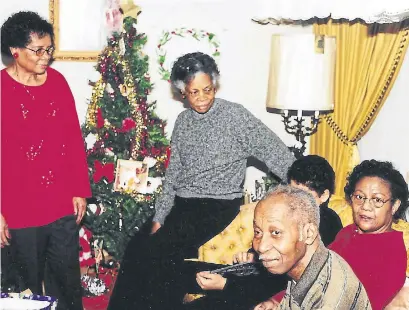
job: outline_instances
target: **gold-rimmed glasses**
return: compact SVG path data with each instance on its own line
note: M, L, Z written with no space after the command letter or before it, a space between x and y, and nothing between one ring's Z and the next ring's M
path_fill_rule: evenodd
M389 202L392 198L390 198L386 200L384 200L378 197L367 198L360 194L353 194L350 196L353 203L358 206L363 206L367 200L371 203L370 204L376 208L382 208L385 203Z
M51 56L54 52L55 51L55 47L53 46L51 46L47 48L39 48L36 50L28 47L24 47L27 49L34 52L36 55L36 56L40 57L44 55L45 52L47 52L47 54Z

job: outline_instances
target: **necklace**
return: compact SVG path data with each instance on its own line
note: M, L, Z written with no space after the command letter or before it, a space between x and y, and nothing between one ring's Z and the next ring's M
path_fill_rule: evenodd
M23 83L19 82L20 78L19 77L18 72L16 69L15 72L17 77L17 81L21 84L23 88L33 101L35 101L35 97L28 89ZM20 105L23 117L25 120L27 117L27 113L28 115L29 111L22 102Z
M32 94L31 93L25 85L21 82L20 81L19 75L17 70L15 70L15 71L18 81L22 86L26 92L32 99L33 100L35 100L35 96Z

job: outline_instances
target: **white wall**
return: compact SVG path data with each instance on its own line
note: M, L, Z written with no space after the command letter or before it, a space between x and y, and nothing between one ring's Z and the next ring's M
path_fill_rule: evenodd
M392 162L396 167L405 177L407 182L409 182L409 86L409 56L407 54L402 65L400 72L388 98L367 134L361 140L358 144L361 160L368 159L388 160Z
M168 121L167 133L171 132L176 117L183 109L180 103L171 99L168 83L159 79L155 48L163 30L170 30L181 27L204 29L216 33L221 41L219 66L221 71L221 88L217 96L242 104L267 125L288 145L295 144L295 138L285 132L280 116L265 112L265 101L269 59L270 37L272 33L294 30L281 27L267 26L260 26L250 21L251 11L248 1L240 0L234 2L227 0L176 0L172 1L156 0L137 0L143 11L138 19L138 31L147 33L148 39L145 51L150 57L150 75L156 87L149 99L157 100L158 114ZM403 132L408 133L408 123L402 118L408 114L409 107L407 86L409 81L409 74L401 73L402 77L398 80L379 117L368 135L364 137L359 146L363 158L371 157L375 155L384 156L393 161L399 162L401 169L408 170L409 160L405 162L403 149L407 149L401 127L397 128L400 124L405 127ZM92 90L87 81L95 76L94 63L72 62L55 62L52 66L65 75L73 91L80 120L84 120L88 102ZM23 10L35 11L48 19L48 0L20 0L18 1L1 1L0 18L1 24L11 13ZM168 43L169 50L179 50L179 52L188 52L189 38L185 42L175 40ZM262 172L249 167L246 186L254 185L254 179L261 177ZM409 61L407 60L401 71L409 71ZM385 140L380 139L385 132ZM402 117L399 123L396 117ZM79 38L84 33L77 33ZM302 31L310 32L310 28ZM101 23L97 19L94 23Z

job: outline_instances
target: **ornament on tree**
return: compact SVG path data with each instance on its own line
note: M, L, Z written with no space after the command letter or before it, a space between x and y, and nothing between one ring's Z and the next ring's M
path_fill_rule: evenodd
M115 155L115 154L112 150L112 148L105 148L104 150L106 155L109 156L114 157Z
M124 39L122 37L121 40L119 42L119 54L122 56L124 56L126 50L125 45Z
M119 86L120 92L124 97L128 97L129 93L129 91L125 84L122 84Z
M97 136L95 134L89 133L85 139L86 144L87 146L87 150L89 150L93 148L95 144L95 143L97 140Z
M114 96L115 92L110 83L107 83L105 87L105 90L111 97Z
M97 128L99 129L104 127L104 125L105 121L103 117L101 108L98 108L97 113Z
M127 132L128 132L134 128L136 127L136 125L135 121L131 118L127 118L122 121L122 127L118 130L116 131L124 133Z
M153 167L154 167L157 162L157 160L155 158L151 157L146 157L143 159L143 163L145 163L149 169Z

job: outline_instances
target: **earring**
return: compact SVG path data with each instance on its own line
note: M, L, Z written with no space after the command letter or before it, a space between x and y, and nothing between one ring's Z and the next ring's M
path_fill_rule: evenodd
M186 99L186 96L184 95L182 95L182 99Z
M15 53L12 54L14 55L12 55L14 59L16 59L20 56L19 55L16 51Z

